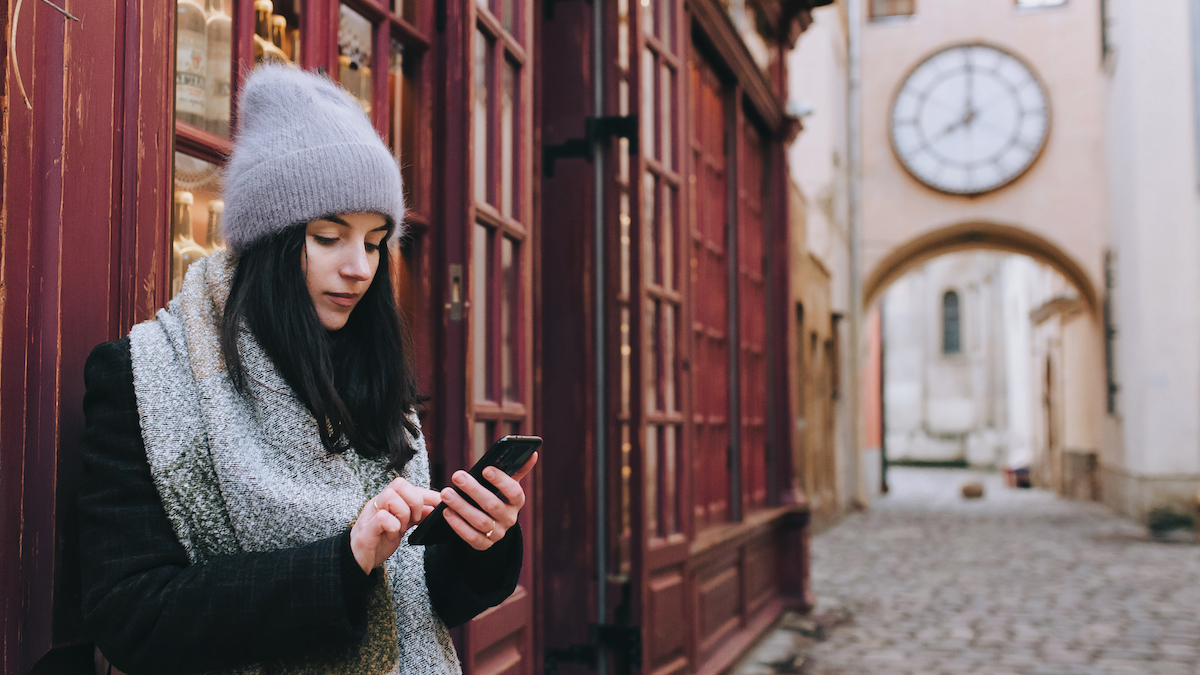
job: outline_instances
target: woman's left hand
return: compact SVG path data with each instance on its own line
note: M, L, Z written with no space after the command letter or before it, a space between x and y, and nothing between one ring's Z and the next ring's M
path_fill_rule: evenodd
M443 516L463 540L477 550L486 550L504 537L507 532L515 523L526 498L519 481L529 473L537 462L538 454L534 453L526 463L511 477L493 466L484 470L484 478L501 491L502 499L483 486L464 470L456 471L452 477L453 482L479 505L481 509L474 508L452 488L444 488L441 493L442 501L448 506Z

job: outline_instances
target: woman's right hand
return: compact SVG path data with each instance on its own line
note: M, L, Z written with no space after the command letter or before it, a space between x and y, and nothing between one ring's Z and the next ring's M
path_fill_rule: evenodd
M386 560L397 550L405 532L431 513L442 500L438 492L417 487L398 477L376 496L365 504L350 533L350 545L356 561L367 575Z

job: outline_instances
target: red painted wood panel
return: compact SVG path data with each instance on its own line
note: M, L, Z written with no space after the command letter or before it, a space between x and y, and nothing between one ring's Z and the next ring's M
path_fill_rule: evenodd
M697 632L696 639L700 660L719 645L720 641L734 631L740 625L742 618L742 583L738 552L735 550L707 568L696 573Z
M730 515L729 456L729 372L730 364L728 267L730 263L726 244L727 200L726 92L723 84L713 69L698 52L690 62L691 122L693 186L693 226L691 237L693 364L693 430L694 514L696 531L728 520Z
M742 471L743 513L765 506L767 502L767 390L770 383L767 370L767 293L765 271L766 222L764 200L769 182L765 173L767 144L761 133L743 114L741 118L738 183L738 285L740 428L739 443Z
M665 571L660 571L650 578L647 587L645 626L647 635L647 658L651 668L657 669L685 657L688 638L688 623L679 619L687 613L684 567L679 566Z

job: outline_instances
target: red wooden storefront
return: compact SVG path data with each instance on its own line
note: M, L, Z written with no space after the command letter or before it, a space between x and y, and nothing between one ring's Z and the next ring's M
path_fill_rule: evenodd
M525 572L514 596L455 633L469 673L614 672L713 672L734 658L786 604L802 605L806 594L807 507L793 491L786 359L787 181L784 146L794 129L782 112L785 72L780 59L819 0L754 1L773 61L759 68L718 0L279 0L268 9L253 0L190 0L66 6L77 22L43 2L27 1L6 16L8 76L5 87L0 354L0 596L3 600L3 672L87 672L92 650L80 625L72 507L77 478L84 360L93 344L121 336L166 303L186 257L220 245L208 230L221 213L219 169L228 153L238 82L260 53L328 73L358 97L402 164L412 232L394 266L401 304L415 327L421 382L433 399L424 415L436 482L477 457L492 439L506 433L538 433L546 438L545 459L527 486Z

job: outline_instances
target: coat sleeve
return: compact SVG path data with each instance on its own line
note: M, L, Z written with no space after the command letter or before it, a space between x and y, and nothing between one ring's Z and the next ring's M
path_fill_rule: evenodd
M241 666L360 639L366 628L366 600L372 584L382 582L381 571L364 576L350 553L349 532L291 549L226 556L192 565L174 533L155 488L146 459L136 407L128 339L96 346L85 365L86 392L84 403L86 426L79 449L84 466L79 497L84 617L98 647L117 668L129 673L175 673Z
M507 532L504 538L485 551L477 551L456 537L452 542L427 546L425 552L426 580L433 608L448 627L462 625L488 608L498 605L510 596L517 586L523 562L523 541L521 529L518 524Z

